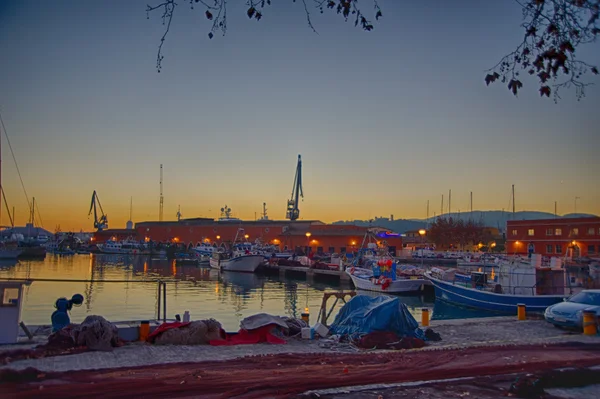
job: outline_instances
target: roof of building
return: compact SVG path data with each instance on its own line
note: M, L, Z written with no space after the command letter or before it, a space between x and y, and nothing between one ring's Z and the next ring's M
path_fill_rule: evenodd
M41 236L39 235L53 236L53 233L47 230L40 227L36 227L28 225L23 227L17 226L0 231L0 236L7 237L5 236L10 236L13 234L20 234L24 236Z
M511 227L520 226L548 225L568 225L581 224L596 223L600 223L600 217L581 217L577 218L563 218L541 219L519 220L507 220L507 226L513 226Z

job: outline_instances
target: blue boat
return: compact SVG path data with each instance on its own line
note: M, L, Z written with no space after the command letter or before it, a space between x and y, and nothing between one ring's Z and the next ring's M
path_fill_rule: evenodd
M564 270L545 270L533 269L533 276L530 276L535 280L532 285L511 288L507 283L505 288L499 282L498 276L492 279L490 285L484 273L474 273L470 276L462 275L454 271L448 276L444 276L434 270L425 273L425 277L429 279L434 287L436 299L467 307L516 315L518 304L524 304L528 312L542 312L549 306L561 302L571 294L565 291L564 283L561 287L547 282L555 282L558 275L564 274ZM522 281L530 275L515 273L511 278L518 278ZM531 294L523 293L529 289Z

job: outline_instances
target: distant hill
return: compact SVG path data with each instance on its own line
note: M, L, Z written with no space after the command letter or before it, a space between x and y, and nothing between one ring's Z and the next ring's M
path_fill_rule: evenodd
M555 218L554 214L546 212L530 211L525 211L515 212L514 217L511 212L495 211L474 211L468 212L445 214L441 216L446 217L460 218L466 220L471 219L482 222L485 226L498 228L502 230L504 229L508 220L527 220L550 219ZM384 217L374 218L371 222L367 220L338 221L332 224L354 224L360 226L374 226L383 227L399 233L405 233L406 231L417 230L426 227L427 222L433 222L435 218L423 219L397 219L393 221ZM597 217L597 215L579 213L573 214L560 215L558 218L593 217Z

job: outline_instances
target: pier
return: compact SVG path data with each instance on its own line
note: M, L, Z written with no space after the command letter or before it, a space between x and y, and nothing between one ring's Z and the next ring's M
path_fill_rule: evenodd
M261 266L258 270L258 272L267 273L273 273L278 272L281 276L285 276L288 273L304 274L308 280L310 280L317 276L330 277L338 278L341 281L352 281L345 271L339 270L330 270L299 266L292 266L268 265Z

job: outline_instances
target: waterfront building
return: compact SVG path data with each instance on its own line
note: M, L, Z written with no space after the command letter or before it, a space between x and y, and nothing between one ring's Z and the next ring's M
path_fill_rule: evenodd
M283 250L292 250L299 249L306 253L309 248L312 253L322 252L329 253L351 253L361 248L367 230L372 229L375 233L375 239L381 243L385 241L391 252L395 254L402 249L402 237L396 233L384 228L359 226L355 225L333 225L314 220L289 221L263 220L249 221L237 219L230 219L195 218L176 221L151 221L136 223L134 229L108 229L96 232L94 236L94 241L100 243L111 239L118 240L131 238L142 241L173 242L195 246L203 242L220 244L233 241L237 235L239 239L244 239L252 243L259 239L261 243L277 245Z
M507 254L526 254L531 250L536 253L551 257L600 257L600 217L583 217L581 218L560 218L536 220L512 220L507 222L506 244Z

